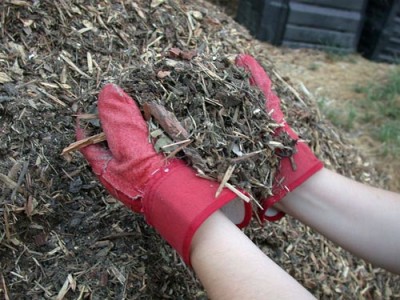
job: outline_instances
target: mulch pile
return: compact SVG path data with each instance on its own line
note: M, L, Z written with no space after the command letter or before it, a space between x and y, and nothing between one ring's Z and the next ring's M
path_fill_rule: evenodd
M166 0L140 1L35 1L9 0L1 3L0 32L0 225L0 293L7 299L140 299L167 298L200 299L207 298L195 276L145 222L142 216L130 212L104 191L79 153L72 153L69 161L65 159L59 153L74 140L74 115L81 110L88 113L96 113L96 96L103 85L108 82L119 84L141 104L155 101L175 113L180 122L190 130L188 145L180 150L195 149L203 159L191 163L209 176L220 180L233 160L260 149L251 147L259 133L231 127L234 122L229 122L236 113L237 120L264 119L266 126L273 123L255 103L258 94L247 86L244 90L236 88L247 81L246 75L229 63L237 53L250 52L263 63L273 80L288 121L328 167L357 180L379 186L383 186L379 175L336 130L321 117L311 96L292 88L289 78L282 78L265 55L261 43L255 41L229 17L219 12L215 6L203 1L193 3ZM261 228L255 224L245 231L259 247L319 298L387 298L400 296L399 278L385 271L374 268L332 244L316 233L288 217L281 221ZM254 182L258 175L243 179L234 172L231 183L253 182L254 196L269 192L267 184L258 191ZM240 134L230 139L212 137L216 127ZM276 162L276 154L270 146L267 159L273 169ZM275 140L268 136L271 145L285 144L285 139ZM245 105L247 114L238 114L238 105ZM213 140L222 143L219 148L209 143ZM91 126L99 128L97 120L90 120ZM244 146L242 134L251 140ZM216 149L216 156L210 156L211 148ZM185 99L179 106L176 99ZM246 159L245 167L253 165ZM154 117L150 122L157 127Z

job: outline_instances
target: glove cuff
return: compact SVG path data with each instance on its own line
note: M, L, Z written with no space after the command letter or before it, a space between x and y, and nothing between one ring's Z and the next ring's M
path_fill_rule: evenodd
M143 204L144 214L148 223L155 228L158 232L182 257L185 262L190 266L190 247L194 234L204 221L213 213L228 203L239 201L242 205L239 206L241 217L237 226L242 227L247 226L250 221L252 212L251 205L241 200L237 200L237 195L225 188L217 199L215 195L220 183L200 178L199 178L193 170L181 162L177 161L172 161L169 165L161 169L151 179L146 188L143 198Z
M263 209L259 212L260 220L276 221L282 218L285 214L280 211L276 211L276 213L271 213L272 206L283 198L290 192L294 190L313 175L323 168L323 163L316 157L308 146L302 142L298 142L296 147L297 149L297 153L293 154L291 158L282 158L278 173L275 179L275 185L273 188L273 195L263 201Z

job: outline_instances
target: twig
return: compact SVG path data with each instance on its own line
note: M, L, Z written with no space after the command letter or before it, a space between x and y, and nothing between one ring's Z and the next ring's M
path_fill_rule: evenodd
M53 295L52 293L37 281L35 280L34 282L38 287L44 291L46 296L48 297L52 297Z
M227 183L225 183L225 187L226 187L234 193L240 198L246 202L249 203L251 199L247 196L241 192L233 186L231 184ZM256 203L258 202L256 201L255 201Z
M188 139L189 135L185 128L182 126L174 114L166 109L165 107L154 102L146 102L143 106L145 118L147 120L149 120L151 115L169 136L176 142Z
M273 74L284 84L285 84L290 91L295 97L295 98L305 106L307 106L298 93L294 88L290 85L274 70L273 69Z
M186 140L187 142L176 149L169 154L167 154L169 155L165 158L168 159L175 156L178 152L187 147L187 146L193 142L193 140Z
M89 79L91 78L90 76L85 73L80 69L67 57L62 54L60 54L60 57L74 70L83 76Z
M3 287L4 297L5 300L9 300L10 299L9 297L7 288L5 280L3 274L1 274L1 279Z
M4 230L6 237L7 241L9 241L11 237L10 226L8 218L9 213L7 205L5 205L4 208L3 214L4 226Z
M230 165L227 169L219 186L216 192L215 197L218 198L223 189L225 185L228 181L232 175L233 172L235 168L235 165Z
M266 149L262 149L257 151L249 153L248 153L236 158L231 159L230 161L234 163L240 162L247 159L251 158L265 151L266 151Z
M39 91L46 96L52 100L56 103L64 107L67 107L67 105L62 101L56 97L48 93L43 89L41 88L37 88L38 92Z
M250 199L254 201L253 202L257 205L256 206L262 210L263 210L263 208L261 204L251 195L250 194Z
M186 144L192 141L189 139L185 139L187 140L180 141L170 144L162 146L161 148L164 149L175 146L183 144Z
M96 114L83 113L81 114L73 115L74 117L78 117L80 121L81 120L91 120L98 119L98 115Z
M17 182L15 187L14 188L10 198L12 199L10 200L15 200L16 194L23 181L28 169L29 163L29 161L25 161L22 170L20 174Z
M87 146L93 144L99 143L106 140L106 137L104 133L103 132L87 138L86 138L70 144L68 147L64 148L61 154L61 155L65 155L73 151L75 151Z

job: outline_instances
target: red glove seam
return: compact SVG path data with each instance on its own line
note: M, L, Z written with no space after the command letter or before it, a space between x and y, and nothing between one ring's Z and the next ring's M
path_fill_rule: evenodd
M184 233L181 249L176 249L180 254L186 263L190 264L190 248L193 236L197 230L210 215L237 197L234 193L226 189L225 191L220 197L212 199L194 218L187 229ZM157 199L158 191L162 185L167 176L174 176L174 172L178 172L183 168L187 168L189 167L179 161L175 161L170 164L170 166L162 169L149 180L153 181L148 183L146 190L143 196L144 210L144 214L149 225L154 226L152 218L153 205L156 205L155 201L149 199ZM237 225L240 228L248 225L251 219L251 205L249 204L243 203L245 211L244 219L241 223ZM164 173L166 168L169 168L168 172ZM216 181L214 184L219 185ZM192 169L191 172L196 173ZM198 180L206 180L200 178Z
M153 191L156 191L166 177L166 176L170 176L178 170L186 166L181 162L177 160L166 161L167 166L160 168L156 173L151 176L147 182L145 189L142 195L143 203L146 208L144 212L146 219L149 225L153 226L151 218L147 213L152 211L153 201L148 200L146 197L150 195L149 199L153 199L152 195Z

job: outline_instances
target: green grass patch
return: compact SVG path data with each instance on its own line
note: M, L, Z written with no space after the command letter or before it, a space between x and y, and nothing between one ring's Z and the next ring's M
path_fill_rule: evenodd
M400 67L398 67L390 73L385 81L367 83L361 86L355 86L354 91L363 95L362 99L340 103L336 103L332 107L327 100L322 98L319 102L320 109L324 112L325 116L337 127L349 132L355 129L360 129L365 132L369 132L372 138L381 143L381 154L385 156L390 155L393 157L400 158Z
M361 93L365 94L365 100L359 103L366 112L361 120L373 126L372 135L385 144L384 151L396 156L400 156L400 78L400 68L397 68L390 73L386 82L382 83L373 83L359 89Z
M400 72L400 68L399 67L390 73L386 81L382 82L374 82L368 85L355 87L356 92L364 94L365 98L359 100L357 105L362 113L359 117L359 120L362 126L363 123L371 129L372 136L382 142L386 152L400 156Z

